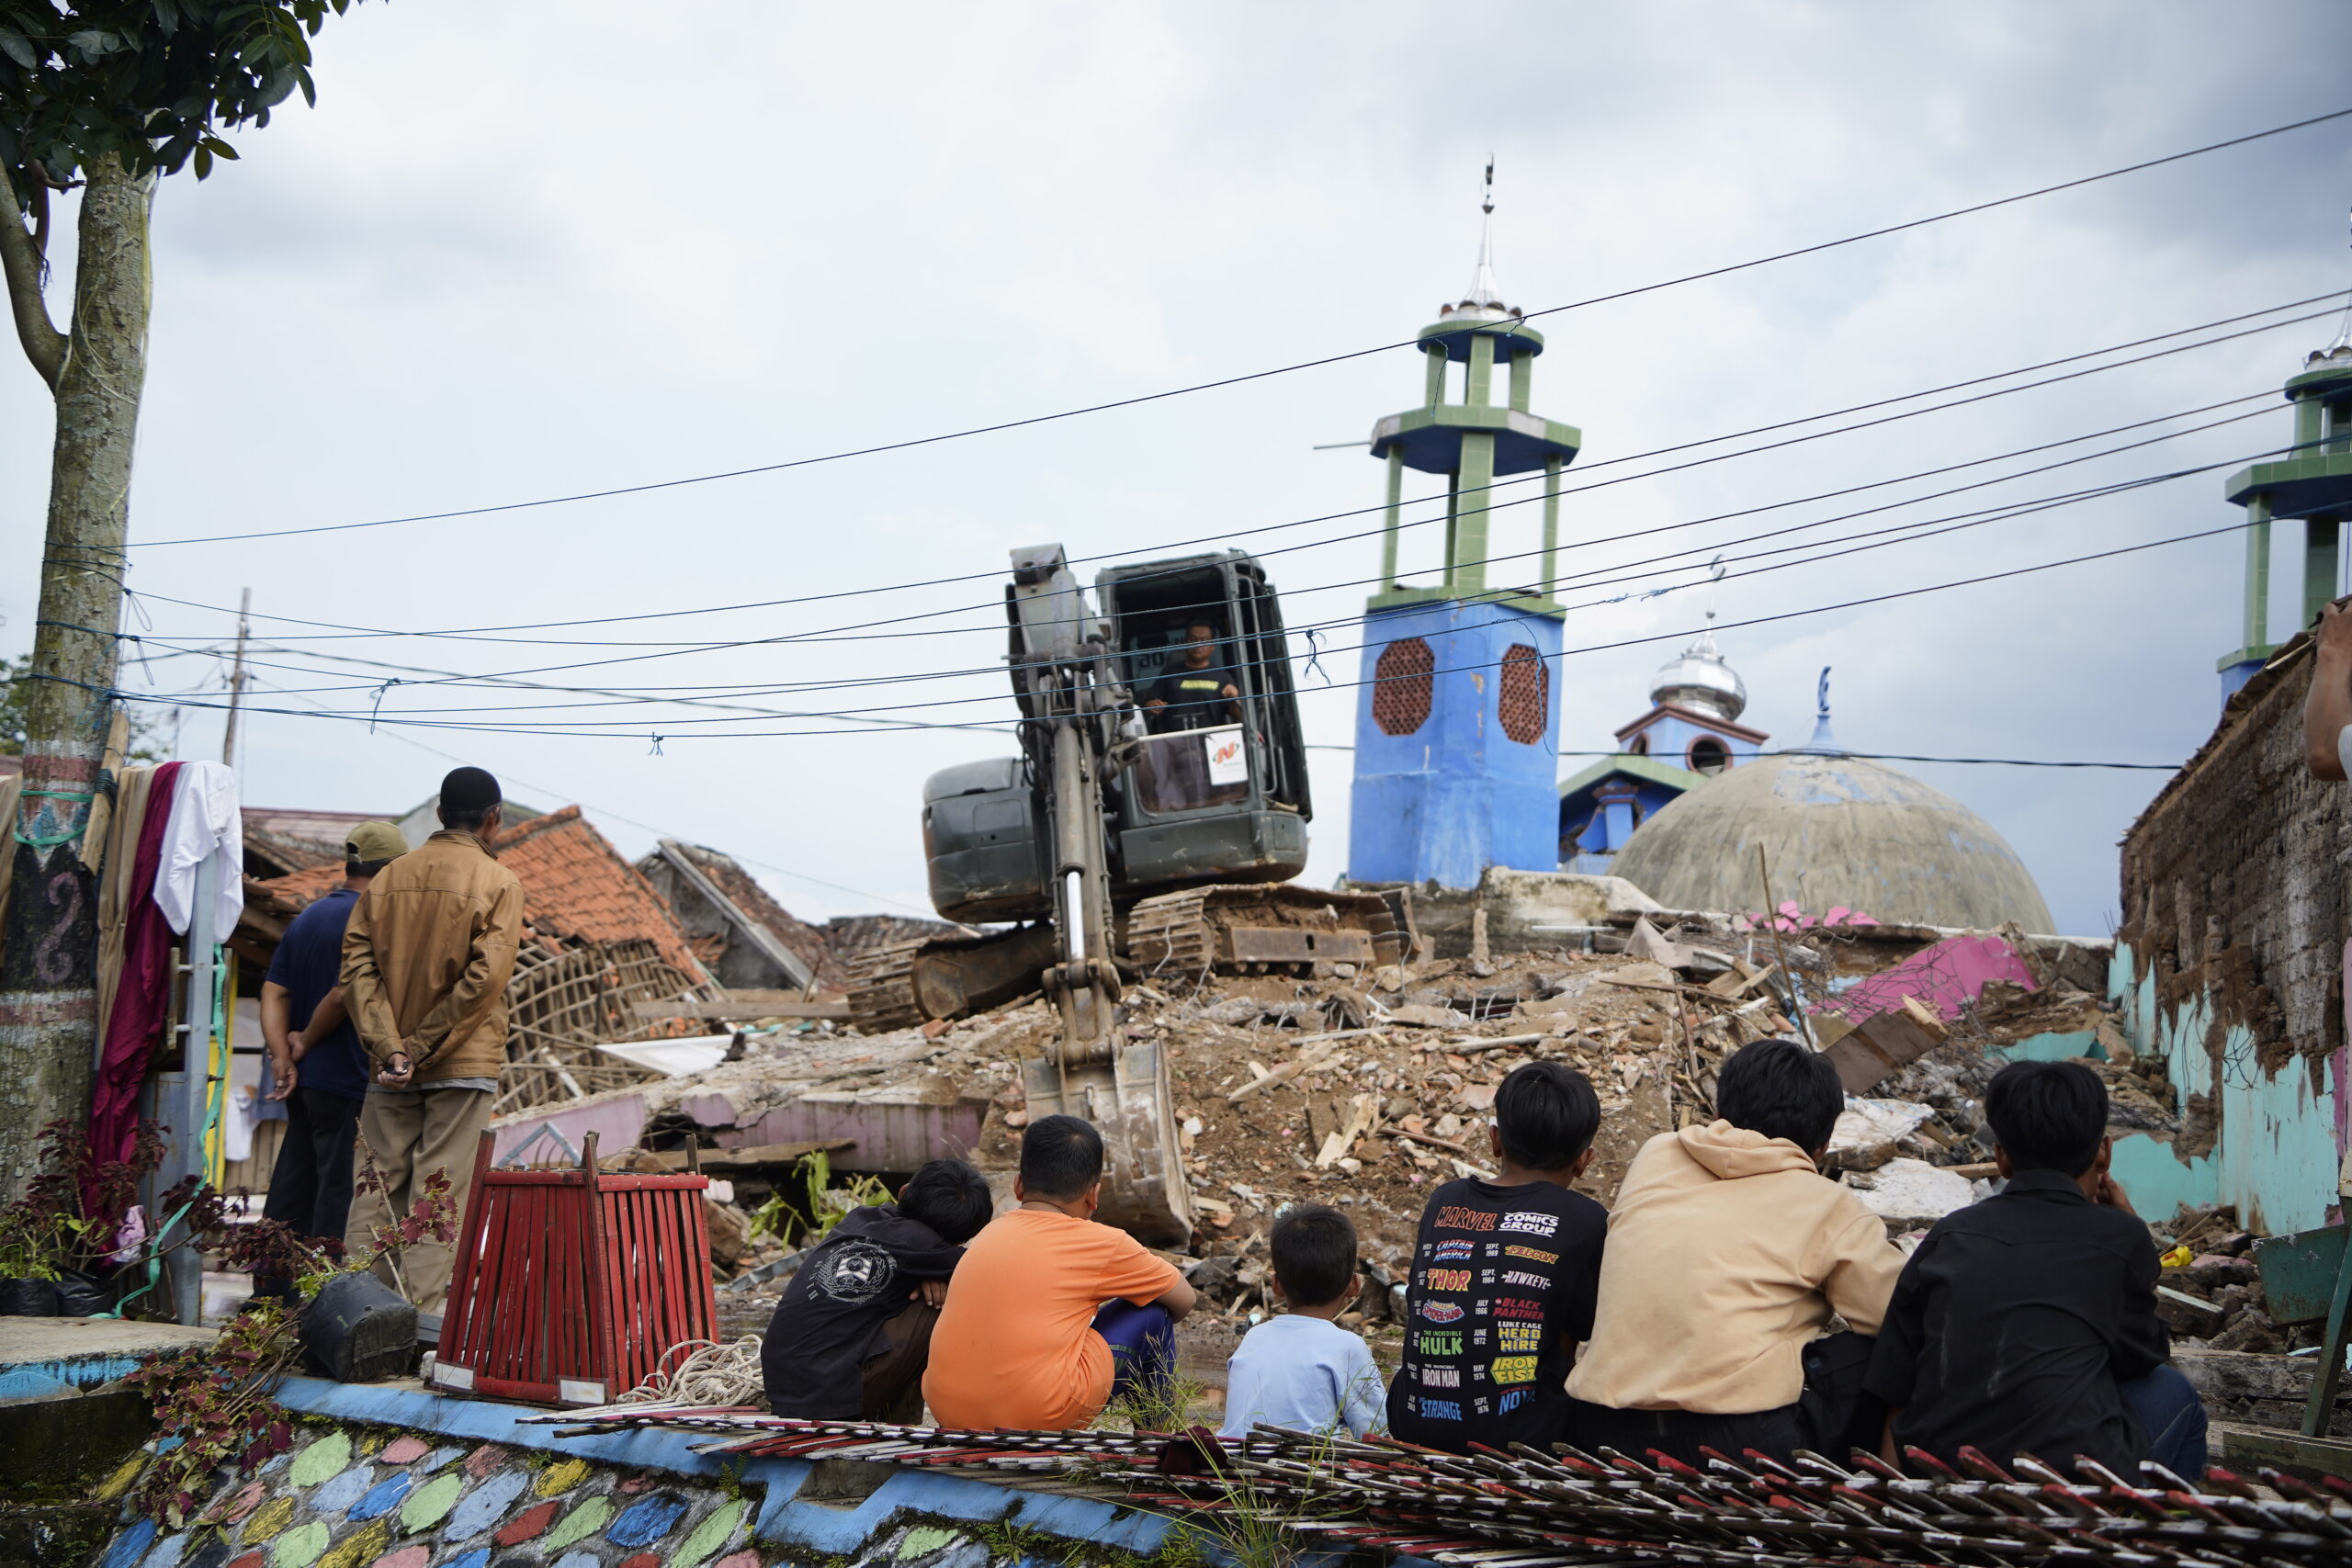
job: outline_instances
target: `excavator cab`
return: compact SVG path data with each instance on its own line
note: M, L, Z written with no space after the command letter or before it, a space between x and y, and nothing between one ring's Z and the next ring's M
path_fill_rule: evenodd
M1096 576L1096 597L1114 640L1135 714L1105 784L1116 823L1112 874L1128 898L1207 883L1280 882L1304 871L1312 808L1303 738L1278 599L1258 562L1242 552L1223 553L1107 569ZM1204 642L1206 659L1195 668L1193 649Z

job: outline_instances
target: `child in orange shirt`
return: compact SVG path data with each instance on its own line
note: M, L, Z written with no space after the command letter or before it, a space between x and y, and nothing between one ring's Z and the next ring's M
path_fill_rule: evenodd
M1164 1383L1173 1374L1175 1322L1192 1311L1198 1298L1175 1269L1123 1232L1093 1222L1102 1183L1103 1150L1100 1134L1081 1118L1056 1114L1026 1128L1014 1194L1020 1207L995 1219L971 1241L953 1276L933 1339L922 1391L936 1422L956 1428L1038 1430L1083 1428L1127 1384Z

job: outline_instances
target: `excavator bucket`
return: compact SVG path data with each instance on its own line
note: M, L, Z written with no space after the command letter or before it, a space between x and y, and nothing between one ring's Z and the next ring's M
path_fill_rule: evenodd
M1105 1170L1099 1219L1153 1245L1181 1247L1189 1239L1193 1226L1192 1207L1174 1122L1167 1061L1158 1043L1131 1043L1115 1051L1112 1060L1061 1065L1048 1058L1033 1059L1025 1065L1024 1082L1030 1120L1051 1114L1072 1114L1093 1123L1104 1140Z

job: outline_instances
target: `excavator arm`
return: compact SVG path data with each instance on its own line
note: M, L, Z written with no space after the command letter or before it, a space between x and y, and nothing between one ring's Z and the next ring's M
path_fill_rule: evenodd
M1026 1084L1031 1116L1073 1113L1092 1122L1104 1138L1106 1168L1101 1219L1149 1239L1181 1244L1191 1233L1191 1206L1174 1129L1167 1063L1158 1044L1126 1043L1118 1025L1119 989L1102 792L1103 773L1135 707L1121 677L1112 629L1099 619L1058 545L1015 550L1008 605L1013 629L1012 676L1023 716L1023 749L1041 790L1052 855L1050 883L1055 958L1039 978L1060 1013L1061 1032L1050 1059L1028 1064Z

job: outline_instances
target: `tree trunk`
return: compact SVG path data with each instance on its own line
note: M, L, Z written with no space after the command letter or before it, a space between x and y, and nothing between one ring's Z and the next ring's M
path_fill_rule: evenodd
M96 1048L96 888L82 846L112 706L135 429L143 383L151 296L149 227L154 181L103 158L91 164L82 202L71 342L55 383L56 422L42 579L33 650L22 799L7 851L14 856L13 885L0 933L0 1201L20 1195L33 1172L34 1134L49 1121L86 1117Z

